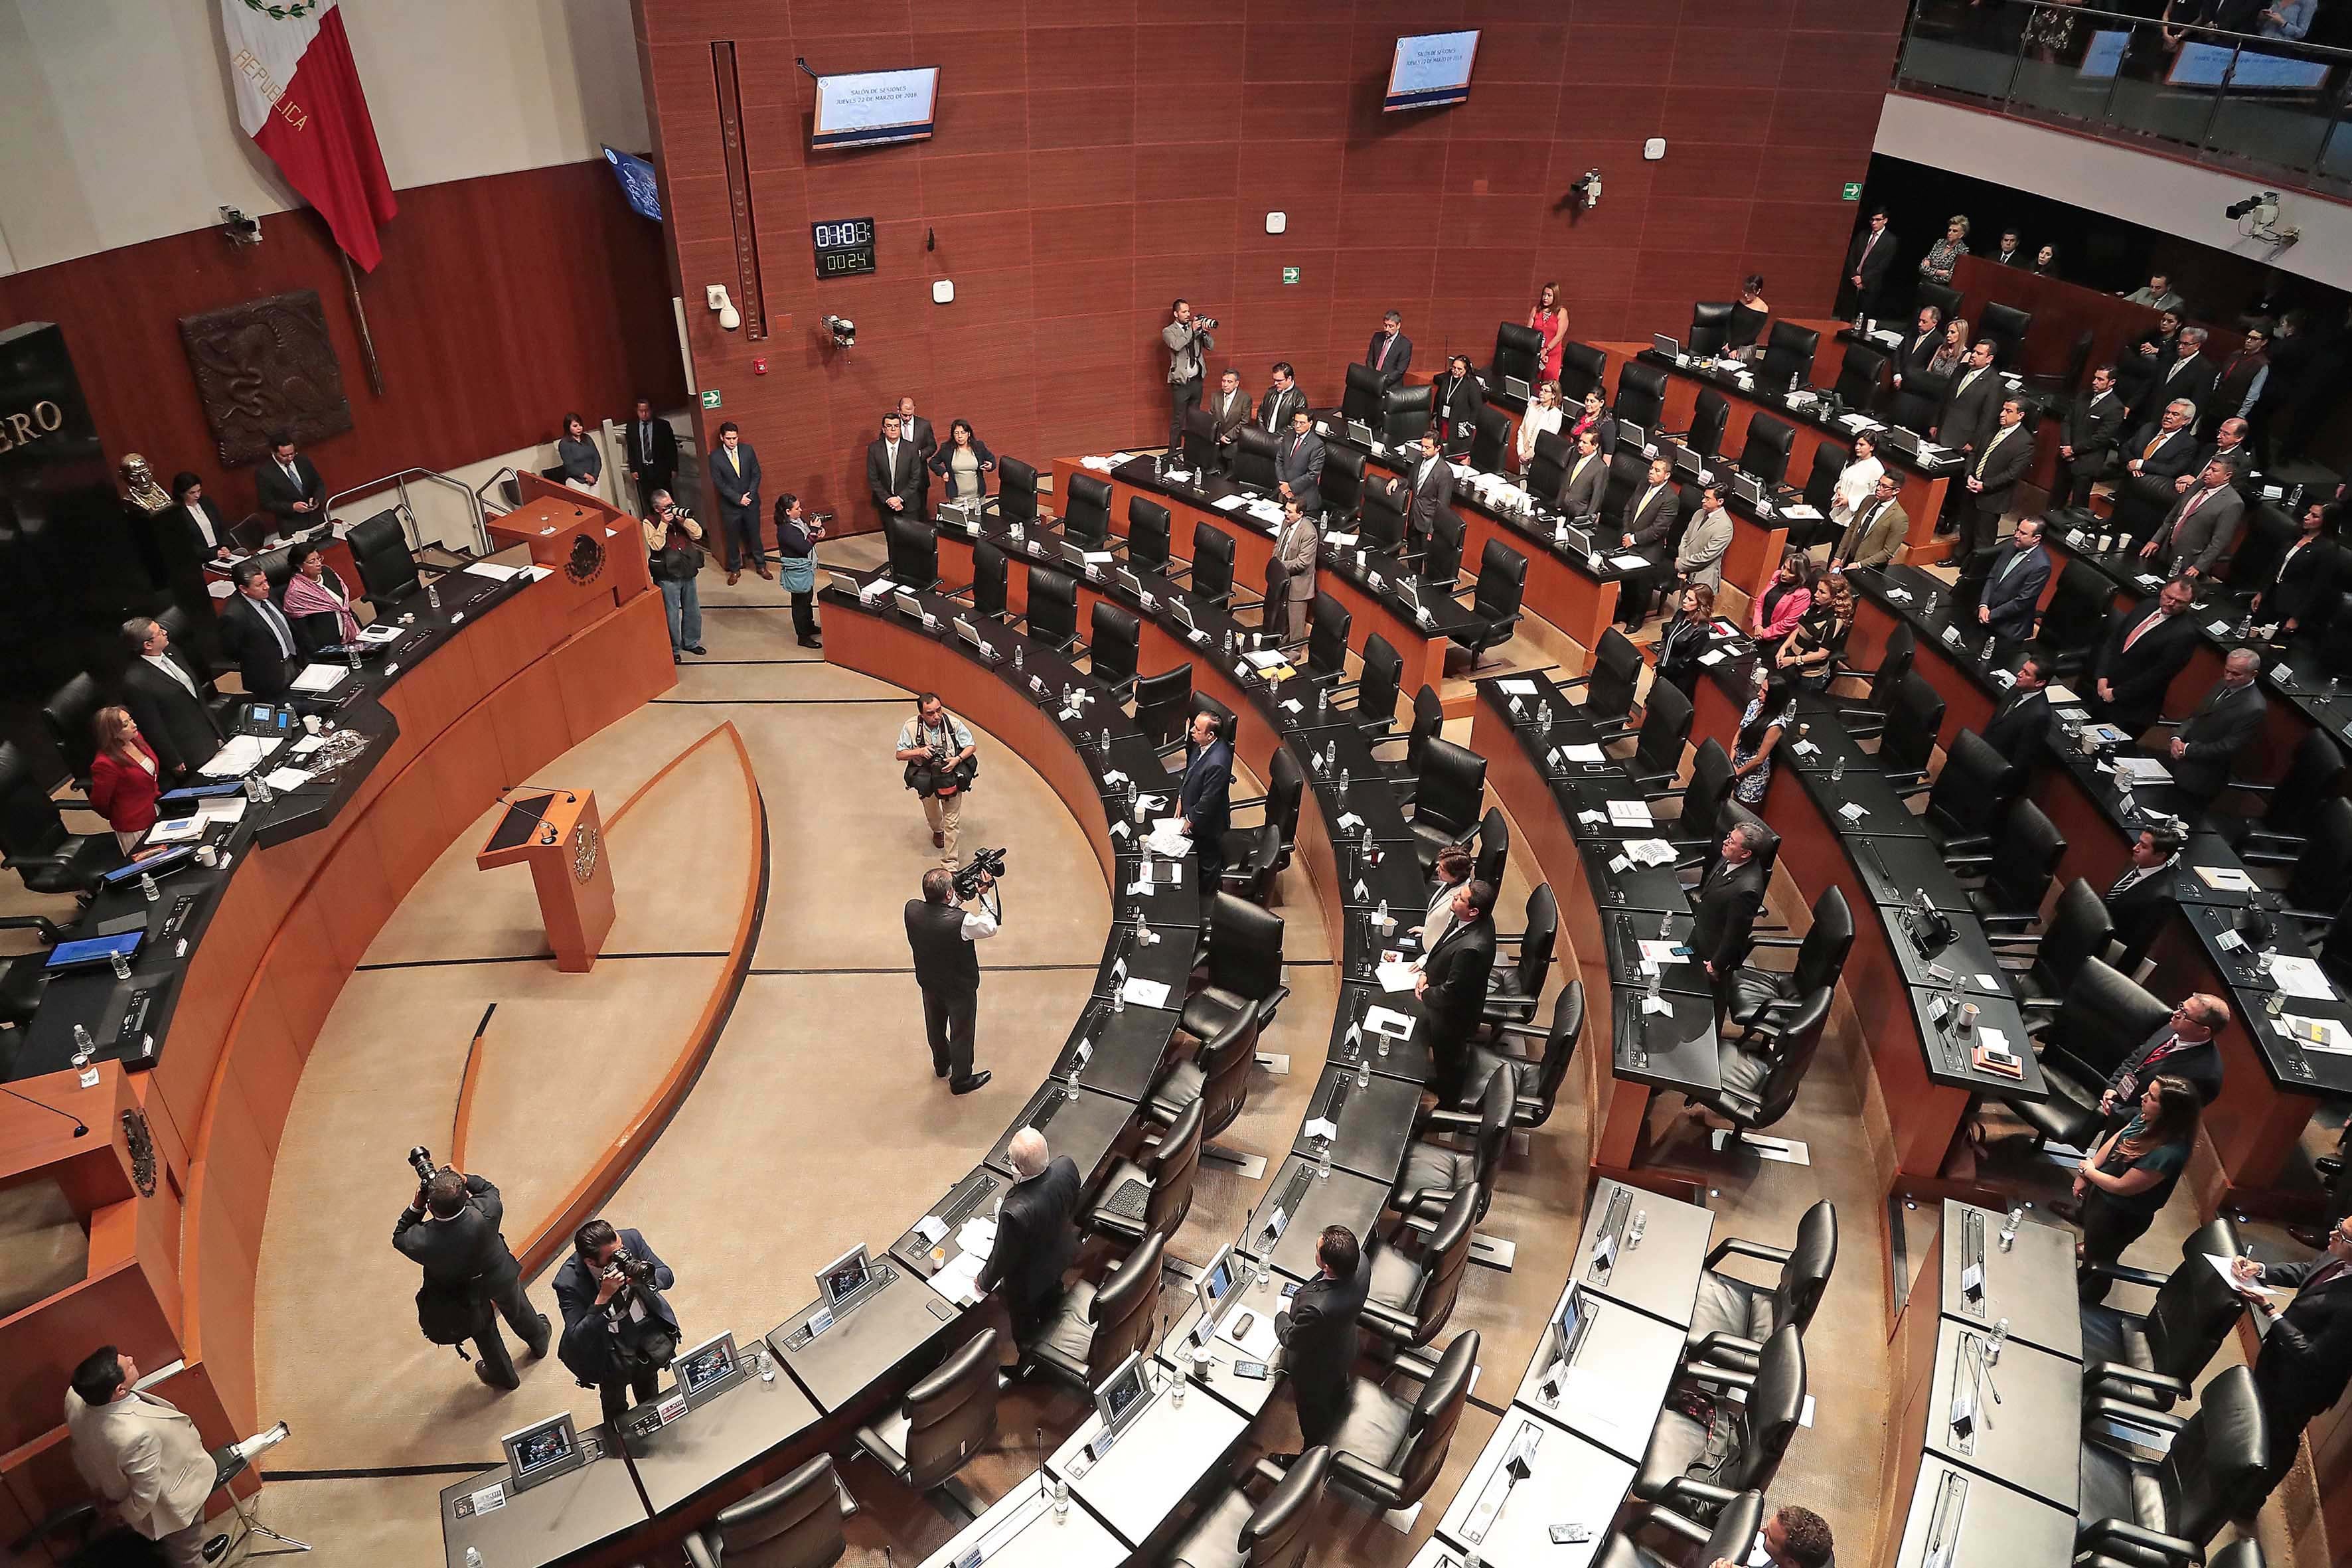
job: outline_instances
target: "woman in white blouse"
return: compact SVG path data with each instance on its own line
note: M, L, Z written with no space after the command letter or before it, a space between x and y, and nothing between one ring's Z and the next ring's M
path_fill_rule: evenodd
M1833 491L1830 511L1832 520L1842 530L1851 523L1860 509L1872 499L1878 476L1885 471L1883 463L1875 457L1874 438L1869 433L1857 434L1853 444L1853 458L1842 470Z
M1538 437L1545 432L1558 434L1562 426L1564 416L1559 385L1556 380L1547 380L1538 386L1536 402L1528 407L1520 421L1517 439L1517 467L1522 473L1530 467Z

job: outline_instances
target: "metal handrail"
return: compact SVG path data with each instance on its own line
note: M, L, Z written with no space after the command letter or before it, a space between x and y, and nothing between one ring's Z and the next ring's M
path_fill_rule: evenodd
M351 496L368 494L391 485L399 495L398 507L404 540L413 552L422 546L407 491L407 483L414 479L450 489L464 499L471 522L476 554L489 554L491 546L487 531L483 505L471 489L445 472L421 468L411 468L346 489L328 498L323 509L331 514L336 502Z

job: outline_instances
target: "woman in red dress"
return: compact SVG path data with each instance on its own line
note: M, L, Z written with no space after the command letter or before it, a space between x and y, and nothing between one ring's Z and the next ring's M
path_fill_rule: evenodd
M1541 288L1538 301L1531 310L1526 325L1542 334L1544 340L1541 367L1535 384L1558 380L1560 374L1568 321L1566 310L1559 302L1559 284L1548 281Z
M126 709L118 706L101 709L93 720L97 749L91 770L89 795L92 806L109 821L122 852L128 857L158 816L156 803L160 789L157 759Z

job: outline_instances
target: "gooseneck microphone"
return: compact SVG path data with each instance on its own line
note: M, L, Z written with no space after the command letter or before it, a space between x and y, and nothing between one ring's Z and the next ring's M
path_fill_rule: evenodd
M62 1109L30 1098L17 1091L0 1086L0 1093L73 1122L75 1138L86 1137L89 1131L88 1124L77 1115Z

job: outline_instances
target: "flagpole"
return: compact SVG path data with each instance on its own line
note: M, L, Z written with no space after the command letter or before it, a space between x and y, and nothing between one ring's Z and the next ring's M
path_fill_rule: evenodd
M371 388L378 398L384 396L385 388L350 256L338 246L338 252L347 286L347 294L359 338L362 359Z

